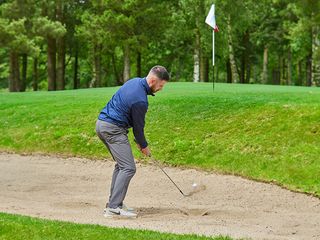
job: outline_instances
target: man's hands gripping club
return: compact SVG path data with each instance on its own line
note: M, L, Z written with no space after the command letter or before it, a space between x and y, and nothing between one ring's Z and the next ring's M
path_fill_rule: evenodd
M140 148L142 147L137 143L136 139L135 141L138 148L144 155L149 157L150 155L151 157L151 152L148 146L144 148Z

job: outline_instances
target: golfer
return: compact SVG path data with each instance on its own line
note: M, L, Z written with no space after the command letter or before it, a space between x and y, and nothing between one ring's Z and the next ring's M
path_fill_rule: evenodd
M104 216L112 218L113 216L132 217L138 216L132 209L126 207L123 202L127 192L130 181L136 172L136 168L131 146L128 139L128 129L132 127L135 140L140 151L147 156L151 155L144 133L145 117L148 107L148 100L147 95L152 95L161 90L165 84L169 81L169 75L166 69L161 66L154 66L145 78L135 78L128 81L115 93L111 99L99 114L96 124L96 131L98 136L108 149L116 163L113 173L109 198L104 211Z

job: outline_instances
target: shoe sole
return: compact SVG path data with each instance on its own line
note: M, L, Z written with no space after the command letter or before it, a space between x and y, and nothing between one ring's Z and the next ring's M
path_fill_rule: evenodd
M137 218L137 216L128 216L113 214L104 214L104 217L110 219L133 219Z

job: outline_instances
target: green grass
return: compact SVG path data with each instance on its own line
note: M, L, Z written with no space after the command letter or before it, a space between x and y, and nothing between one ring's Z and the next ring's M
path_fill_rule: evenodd
M95 225L75 224L66 222L45 220L23 216L0 213L0 240L41 240L82 240L128 240L126 239L135 240L166 240L164 239L177 240L233 240L228 237L217 237L213 238L194 235L183 235L160 233L161 232L142 230L132 230L124 228L112 228Z
M154 156L169 165L192 167L240 175L258 180L275 182L290 189L314 194L320 197L320 144L320 88L254 85L217 84L213 93L212 85L203 83L169 83L157 96L149 98L149 110L147 116L146 134ZM95 122L98 114L117 88L102 88L71 91L49 92L0 93L0 150L22 153L31 153L36 152L97 158L110 157L95 134ZM141 159L139 152L134 149L134 154Z

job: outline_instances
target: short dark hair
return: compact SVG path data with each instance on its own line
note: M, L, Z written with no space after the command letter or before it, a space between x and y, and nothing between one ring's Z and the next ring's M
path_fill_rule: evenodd
M170 77L168 72L165 67L159 65L155 65L157 66L152 67L150 71L150 72L156 76L160 79L162 80L169 81Z

